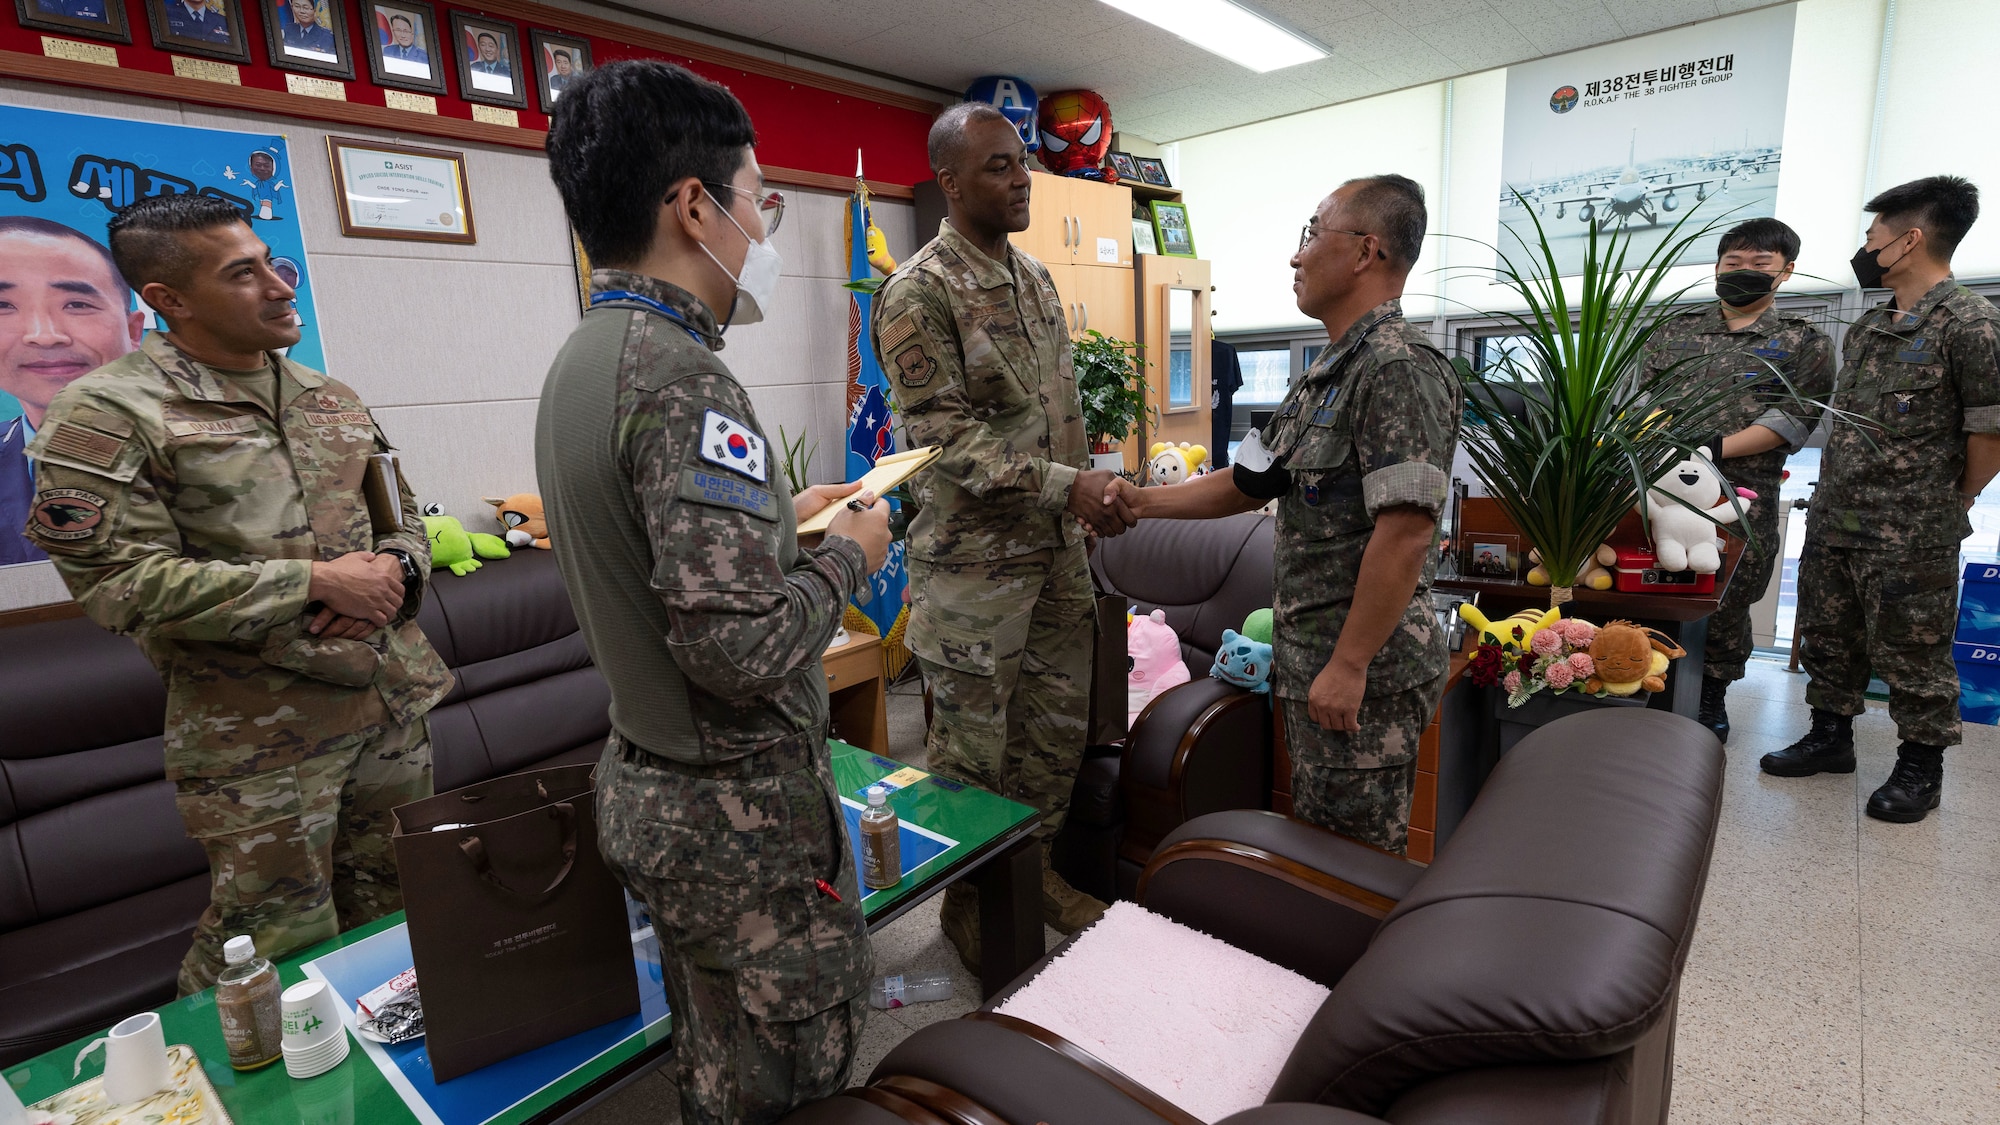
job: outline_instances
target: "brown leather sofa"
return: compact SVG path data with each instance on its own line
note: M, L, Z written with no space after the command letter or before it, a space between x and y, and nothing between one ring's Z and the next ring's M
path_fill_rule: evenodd
M1678 985L1697 919L1719 815L1724 754L1714 736L1687 718L1656 711L1605 710L1562 719L1530 734L1494 771L1456 834L1427 869L1274 814L1246 811L1211 814L1179 826L1147 865L1138 894L1143 906L1326 984L1333 990L1292 1050L1264 1105L1225 1119L1233 1125L1509 1125L1660 1125L1669 1116ZM1059 1125L1192 1124L1193 1117L1047 1029L992 1012L1010 988L979 1013L923 1028L890 1052L864 1086L797 1112L787 1125L953 1121Z
M1117 538L1100 541L1090 561L1100 590L1121 595L1142 612L1161 610L1178 636L1192 680L1155 698L1138 717L1122 747L1091 747L1079 772L1069 818L1054 847L1053 862L1073 886L1106 901L1132 898L1140 873L1161 839L1185 820L1216 810L1270 807L1272 743L1269 699L1208 677L1224 628L1239 629L1251 611L1271 607L1274 519L1259 513L1214 520L1144 522Z
M164 694L158 677L131 641L75 618L0 630L0 878L0 1065L11 1064L173 998L175 974L208 896L205 855L184 833L162 765ZM442 791L523 769L595 759L608 732L608 691L591 662L550 552L525 550L465 577L435 574L418 622L457 676L456 686L430 717L436 788Z

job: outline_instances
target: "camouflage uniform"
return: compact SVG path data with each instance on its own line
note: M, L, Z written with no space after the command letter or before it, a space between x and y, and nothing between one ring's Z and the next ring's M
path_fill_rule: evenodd
M1284 712L1286 738L1293 763L1294 815L1396 853L1405 850L1418 741L1438 702L1449 660L1446 641L1428 604L1437 552L1430 552L1403 620L1369 664L1356 733L1326 731L1308 717L1310 685L1330 660L1348 614L1376 515L1386 508L1412 505L1436 516L1445 501L1463 398L1454 370L1391 300L1362 316L1289 391L1263 440L1292 476L1292 488L1280 501L1275 547L1273 692Z
M1817 424L1820 408L1806 406L1800 399L1824 402L1832 387L1832 342L1805 317L1780 311L1773 305L1742 330L1730 331L1719 302L1682 313L1663 324L1651 338L1642 365L1642 379L1650 379L1675 366L1701 360L1711 377L1740 385L1742 391L1717 420L1717 431L1725 437L1754 424L1771 429L1784 440L1779 448L1718 463L1728 482L1758 493L1747 506L1744 553L1717 610L1709 620L1703 676L1728 682L1742 678L1755 644L1749 610L1764 595L1783 549L1779 496L1785 459L1802 447Z
M874 342L912 444L943 446L942 458L913 481L920 508L907 537L911 611L906 636L932 692L931 767L1039 809L1045 842L1061 830L1084 747L1094 615L1082 525L1065 511L1070 490L1089 456L1061 301L1042 263L1011 246L1006 264L992 261L946 222L935 239L906 261L875 299Z
M367 456L390 448L364 404L345 385L277 356L276 419L232 376L191 360L157 333L142 348L74 382L57 396L29 452L36 460L38 493L28 528L92 619L113 632L132 635L166 682L165 767L188 831L210 854L213 893L179 977L183 995L213 984L227 937L249 932L265 957L290 953L402 907L400 886L388 840L390 808L431 795L429 746L422 717L449 688L450 675L413 621L422 587L414 589L390 627L359 641L316 638L307 633L310 564L358 551L398 548L428 572L429 545L408 484L402 490L405 523L399 535L375 536L360 490Z
M1870 311L1848 329L1833 407L1855 417L1838 421L1830 435L1809 517L1798 582L1802 664L1811 677L1806 699L1813 707L1841 715L1860 715L1871 670L1890 686L1890 713L1903 739L1939 747L1961 742L1958 680L1952 656L1959 544L1972 531L1956 486L1966 465L1967 433L2000 433L2000 310L1948 278L1922 297L1907 320L1887 306Z
M705 340L718 340L714 317L699 299L663 281L618 270L597 270L593 291L625 294L589 311L550 369L537 422L537 463L556 555L594 660L611 685L613 733L599 767L596 802L602 853L625 885L647 904L660 939L675 1035L684 1122L772 1122L803 1102L837 1093L847 1082L861 1030L872 956L827 745L828 704L821 658L849 599L865 582L865 556L853 539L832 536L817 550L800 550L791 496L747 395Z

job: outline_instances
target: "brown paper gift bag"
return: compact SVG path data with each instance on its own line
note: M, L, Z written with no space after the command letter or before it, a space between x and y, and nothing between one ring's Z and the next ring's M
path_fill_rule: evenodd
M639 1011L640 999L622 889L598 853L590 764L578 764L503 777L396 808L393 840L402 881L410 942L426 1021L427 1051L436 1080L443 1081ZM464 827L432 832L447 823Z

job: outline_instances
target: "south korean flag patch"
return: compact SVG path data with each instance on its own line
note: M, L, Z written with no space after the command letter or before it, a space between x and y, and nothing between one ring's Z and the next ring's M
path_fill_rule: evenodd
M740 422L711 409L704 414L700 452L704 460L733 471L760 483L766 483L768 478L767 447L765 440Z

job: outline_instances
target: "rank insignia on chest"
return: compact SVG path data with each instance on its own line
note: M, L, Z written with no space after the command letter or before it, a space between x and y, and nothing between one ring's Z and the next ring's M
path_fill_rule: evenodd
M768 475L765 440L740 422L711 409L704 414L701 441L701 456L705 460L743 475L760 483L766 482Z
M1303 488L1303 500L1309 506L1319 506L1321 495L1319 485L1315 482L1305 484Z
M1902 415L1908 414L1911 408L1913 393L1895 393L1895 410L1897 414Z
M340 401L332 395L322 394L316 397L316 406L323 411L338 411L341 406Z

